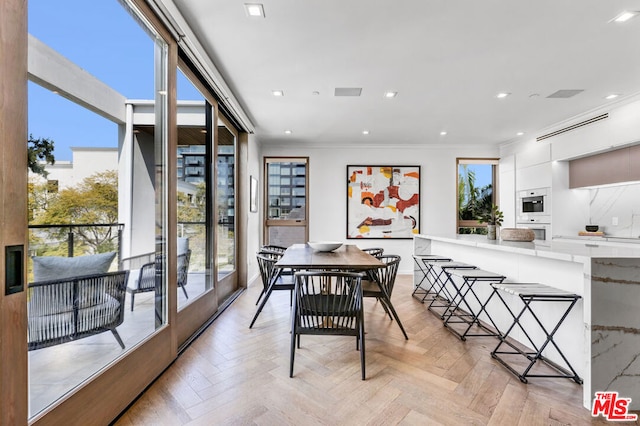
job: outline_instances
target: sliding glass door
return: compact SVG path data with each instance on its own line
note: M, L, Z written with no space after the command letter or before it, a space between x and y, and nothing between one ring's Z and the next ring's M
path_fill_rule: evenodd
M237 169L236 165L238 132L228 121L224 116L220 115L217 117L216 162L216 218L217 222L215 246L216 250L216 267L219 286L218 291L219 300L224 300L237 289L237 232L236 227Z

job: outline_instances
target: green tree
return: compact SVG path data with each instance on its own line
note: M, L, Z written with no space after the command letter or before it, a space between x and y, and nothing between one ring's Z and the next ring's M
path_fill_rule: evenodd
M40 214L46 210L51 195L48 190L48 186L46 181L42 176L30 175L28 179L28 224L36 223L35 222Z
M485 185L481 187L477 186L475 171L466 164L460 164L459 168L458 185L458 210L459 220L464 221L477 221L478 218L491 212L493 203L493 187L491 183ZM487 231L482 227L466 226L459 229L459 233L483 233Z
M178 222L205 222L205 208L206 192L205 194L206 187L204 182L195 184L196 190L195 194L188 194L184 192L178 191L177 196L177 216Z
M476 181L475 170L469 169L467 164L462 164L459 172L458 189L458 204L459 220L472 220L476 219L477 215L476 213L480 195L480 190L476 186Z
M204 270L205 261L206 231L205 220L206 222L206 186L204 182L194 184L195 192L189 194L178 190L177 197L177 215L179 236L188 237L192 251L190 265L190 270Z
M45 169L46 164L55 164L55 158L53 153L54 149L54 141L47 138L34 138L32 134L30 134L28 140L28 168L34 173L47 177L48 173ZM39 160L45 161L45 165L40 163Z
M116 224L118 219L118 184L116 171L112 170L93 174L74 187L65 188L49 198L46 208L35 218L34 223L53 225L69 224L78 225L74 227L75 241L80 249L79 252L99 253L116 249L116 227L100 226L90 226L94 224ZM68 230L63 228L53 228L49 232L51 236L62 239ZM80 226L84 224L89 226Z

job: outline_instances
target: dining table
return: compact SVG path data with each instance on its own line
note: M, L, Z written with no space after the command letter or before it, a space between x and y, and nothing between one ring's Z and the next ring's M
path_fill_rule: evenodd
M307 244L294 244L288 247L280 259L275 263L275 267L281 270L291 270L295 271L306 270L340 270L360 272L365 272L370 279L378 284L391 314L399 326L406 340L408 340L407 334L391 302L391 299L385 288L378 282L375 270L381 268L385 268L385 263L373 256L365 252L353 244L344 244L338 248L329 252L315 250ZM262 306L258 309L261 310Z
M307 244L294 244L288 247L281 258L276 262L275 266L284 269L302 270L319 269L338 269L356 271L371 271L385 266L383 262L363 251L355 245L345 244L334 250L330 251L318 251L314 249Z

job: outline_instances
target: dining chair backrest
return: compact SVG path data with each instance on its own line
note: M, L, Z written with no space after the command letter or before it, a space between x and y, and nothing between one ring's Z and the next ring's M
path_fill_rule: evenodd
M362 251L367 253L371 255L371 256L378 257L384 254L384 250L383 248L375 247L373 248L367 248L361 249Z
M296 284L294 304L294 314L297 318L295 324L297 328L306 330L310 334L328 334L341 330L350 330L357 331L357 322L362 309L362 296L361 281L363 274L357 273L337 271L307 271L295 273Z
M401 257L398 255L382 255L377 258L384 263L385 267L377 269L375 272L377 275L377 279L380 284L384 287L389 297L391 296L395 282Z
M281 246L275 245L271 245L267 244L269 245L264 245L260 247L260 252L268 252L284 254L286 250L286 248Z
M275 263L279 260L282 255L278 253L266 251L261 251L256 254L263 285L265 289L269 286L269 284L276 276L277 272L277 268L275 268Z

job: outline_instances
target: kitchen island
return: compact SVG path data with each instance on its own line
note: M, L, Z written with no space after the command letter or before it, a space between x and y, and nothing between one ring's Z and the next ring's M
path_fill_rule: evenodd
M515 242L489 239L481 235L415 235L414 240L414 254L435 254L449 257L454 260L472 264L482 269L506 275L506 282L537 282L582 296L558 331L554 338L573 367L583 380L583 405L590 409L595 391L618 391L621 397L632 398L631 410L640 410L640 247L632 244L628 246L597 246L590 241L583 244L572 242ZM487 308L502 332L512 319L499 301L493 298ZM555 306L541 306L542 317L550 321L559 316L560 307ZM492 288L487 285L476 289L482 297L488 297ZM524 344L528 343L522 335L514 334L514 338ZM416 266L413 282L418 282L421 276ZM520 301L506 297L505 301L512 306ZM534 320L522 318L525 328ZM557 354L545 353L552 360L557 361Z

